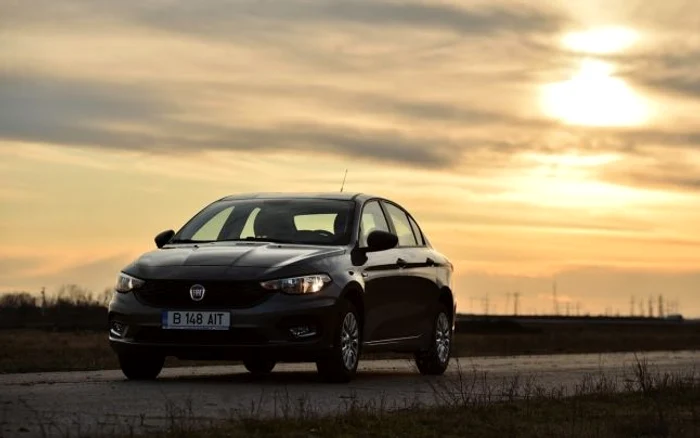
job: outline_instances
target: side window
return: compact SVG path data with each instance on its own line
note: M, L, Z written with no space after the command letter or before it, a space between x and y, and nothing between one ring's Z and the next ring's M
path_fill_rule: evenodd
M361 219L360 228L360 242L359 240L360 247L367 247L367 237L373 230L389 231L389 227L383 212L378 201L369 201L364 207Z
M413 230L415 236L418 241L418 245L420 246L424 246L425 245L425 241L421 231L418 225L413 218L409 216L409 220Z
M405 212L392 204L386 203L384 204L393 224L397 235L399 239L399 246L417 246L417 241L410 224L408 217Z
M218 213L207 222L196 232L192 238L194 240L218 240L220 234L225 224L232 212L234 207L228 207Z

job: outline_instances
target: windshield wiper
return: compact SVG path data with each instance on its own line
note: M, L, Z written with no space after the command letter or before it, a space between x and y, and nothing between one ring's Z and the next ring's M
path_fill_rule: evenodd
M220 240L203 240L181 239L172 240L172 241L168 243L175 244L202 244L206 243L227 242L240 242L249 241L264 242L284 244L294 244L295 242L279 239L270 238L254 237L247 237L245 238L219 239Z
M171 241L168 243L175 244L192 244L209 243L216 242L212 240L202 240L182 239L176 239Z
M224 239L218 241L220 242L225 242L246 241L265 242L285 244L294 244L295 242L279 239L272 238L254 237L249 237L244 238Z

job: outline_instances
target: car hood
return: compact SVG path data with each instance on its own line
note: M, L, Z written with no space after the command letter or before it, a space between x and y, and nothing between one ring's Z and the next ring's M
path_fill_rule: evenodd
M296 263L343 253L344 247L259 243L221 242L207 244L170 246L144 254L135 263L143 268L172 267L200 266L227 267L278 268Z

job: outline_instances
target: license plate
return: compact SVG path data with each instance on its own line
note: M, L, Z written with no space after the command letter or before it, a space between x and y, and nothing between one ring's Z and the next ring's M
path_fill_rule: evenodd
M168 311L162 313L162 325L163 329L177 329L200 330L228 330L230 327L230 312L189 311Z

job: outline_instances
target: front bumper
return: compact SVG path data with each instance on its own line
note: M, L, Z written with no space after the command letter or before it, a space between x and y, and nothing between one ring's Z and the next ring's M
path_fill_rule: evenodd
M117 354L137 354L146 353L177 357L181 359L216 360L238 360L253 356L269 357L277 360L296 361L316 360L326 354L333 345L333 334L338 315L336 294L326 292L321 295L295 296L275 294L259 305L243 309L200 308L195 302L190 310L205 310L227 311L231 313L231 322L229 330L215 331L201 330L167 330L162 328L162 312L172 309L151 307L141 302L132 294L115 294L109 309L110 344ZM293 334L291 328L308 327L316 334L298 337ZM114 321L120 323L123 329L118 332L112 330Z

